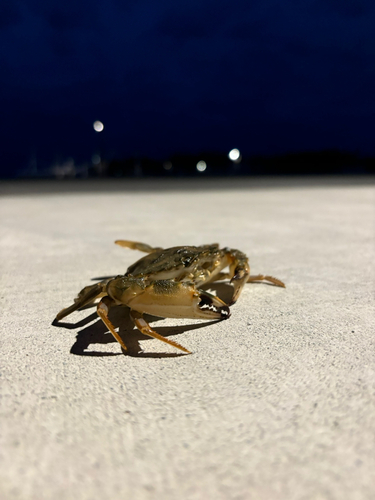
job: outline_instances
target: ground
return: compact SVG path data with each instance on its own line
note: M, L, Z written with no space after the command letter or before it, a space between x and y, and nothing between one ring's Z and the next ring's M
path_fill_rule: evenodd
M375 488L375 398L374 307L375 191L373 178L345 179L265 179L109 181L2 183L0 187L1 243L1 346L0 497L7 500L54 499L213 499L217 500L372 499ZM131 352L126 357L91 308L70 315L59 328L51 324L58 310L70 304L77 292L96 278L120 274L142 254L113 245L116 239L133 239L157 246L196 245L215 242L239 249L249 255L252 274L267 273L285 281L287 289L264 284L247 284L228 321L212 322L153 318L152 327L194 352L189 356L134 331L124 306L113 311L112 316ZM225 298L231 290L223 284L214 291Z

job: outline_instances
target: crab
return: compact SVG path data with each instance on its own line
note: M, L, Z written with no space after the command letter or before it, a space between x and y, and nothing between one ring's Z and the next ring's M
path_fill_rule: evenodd
M239 250L227 248L219 248L219 244L213 244L198 246L181 246L164 249L137 242L125 240L118 240L114 242L122 247L139 250L148 254L130 266L125 274L112 278L108 278L82 289L72 305L60 311L57 315L55 321L59 321L73 312L93 302L97 299L101 299L97 305L97 313L113 336L126 352L127 347L108 317L110 306L125 305L130 308L130 317L140 332L164 342L191 355L190 351L176 342L162 336L150 327L143 314L166 318L187 318L207 320L224 320L230 317L230 306L236 302L245 284L256 281L266 281L280 287L285 287L284 283L276 278L262 275L250 276L250 269L247 256ZM229 279L233 287L232 300L227 304L218 297L200 288L203 284L219 281ZM229 265L229 272L222 271Z

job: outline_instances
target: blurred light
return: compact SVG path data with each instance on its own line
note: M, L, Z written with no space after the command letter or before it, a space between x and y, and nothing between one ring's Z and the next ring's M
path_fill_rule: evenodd
M172 168L172 163L171 161L167 161L163 163L163 168L166 170L171 170Z
M93 123L93 127L96 132L100 132L103 131L104 127L103 123L100 121L96 121Z
M61 163L59 163L55 164L52 168L53 173L57 179L62 179L68 177L76 177L76 172L77 174L75 163L73 158L68 158L67 160Z
M91 159L93 164L96 165L100 164L101 160L101 158L99 154L93 154Z
M196 169L200 172L204 172L206 170L207 166L205 161L199 161L196 166Z
M241 155L239 150L235 148L230 151L228 155L230 159L230 160L235 161L239 159Z

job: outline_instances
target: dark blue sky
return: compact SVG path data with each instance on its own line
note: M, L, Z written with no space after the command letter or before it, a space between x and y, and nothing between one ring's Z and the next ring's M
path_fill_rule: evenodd
M275 154L284 152L338 148L375 156L375 2L371 0L262 0L252 1L192 0L188 2L115 0L98 1L68 0L62 2L39 0L3 0L0 4L0 37L1 171L3 175L25 167L33 154L41 162L52 162L58 157L74 156L78 161L89 160L96 147L113 156L148 155L162 158L177 152L225 151L237 146L244 154ZM100 135L92 129L93 120L101 120L106 127Z

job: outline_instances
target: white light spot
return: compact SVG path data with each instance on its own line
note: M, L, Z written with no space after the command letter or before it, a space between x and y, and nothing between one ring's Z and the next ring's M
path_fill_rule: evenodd
M93 127L96 132L102 132L104 128L104 126L102 122L100 121L96 121L93 123Z
M239 150L235 148L230 151L228 155L230 159L230 160L235 161L239 159L240 157L240 152Z
M205 161L199 161L196 166L196 169L200 172L204 172L206 170L207 166Z

